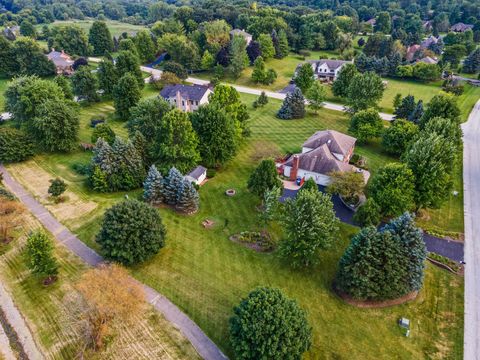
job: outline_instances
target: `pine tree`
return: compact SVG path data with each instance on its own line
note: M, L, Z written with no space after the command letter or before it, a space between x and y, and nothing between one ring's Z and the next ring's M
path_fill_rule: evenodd
M177 204L177 200L180 189L183 182L183 177L181 173L173 166L170 170L168 175L165 179L164 186L164 202L168 204L173 206Z
M278 42L279 40L278 50L275 55L278 58L283 58L287 56L288 56L290 50L287 35L286 33L283 29L278 32Z
M480 49L476 49L468 55L468 57L464 60L463 71L466 73L475 73L480 71Z
M28 268L34 273L46 277L45 282L48 281L54 280L58 273L58 263L53 253L54 249L52 241L47 234L41 231L36 231L38 232L31 233L27 239L27 242L25 250Z
M395 109L395 118L399 119L408 119L408 118L415 110L416 106L415 97L411 95L407 95L407 96L403 98L399 106Z
M278 37L277 31L274 28L271 34L271 37L275 52L275 58L281 58L277 55L281 55L280 44Z
M259 56L255 59L254 64L254 68L252 72L251 78L254 82L258 83L262 83L265 81L266 75L265 63L262 57L263 56Z
M163 178L161 174L157 169L155 165L152 165L150 168L147 176L144 183L144 190L143 197L146 202L153 204L157 204L163 202L164 182Z
M186 180L183 180L182 184L181 184L177 198L177 203L176 208L180 211L187 214L192 214L198 211L199 205L199 194L190 181Z
M424 111L423 102L422 100L419 100L414 109L407 118L410 121L416 124L418 123L420 119L423 115Z
M305 117L305 100L301 91L299 88L296 88L293 93L287 94L282 106L276 115L281 119L297 119Z

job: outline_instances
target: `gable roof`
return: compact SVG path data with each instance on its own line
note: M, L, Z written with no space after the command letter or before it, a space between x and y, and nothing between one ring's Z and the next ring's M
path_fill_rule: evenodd
M422 62L428 64L436 64L439 62L435 59L430 57L431 56L427 56L421 59L417 60L417 62Z
M207 170L206 168L200 165L199 165L189 173L186 176L190 177L196 180L198 180Z
M190 85L176 84L174 85L169 85L163 88L160 93L161 96L166 99L176 97L178 91L180 93L181 97L186 100L191 100L198 101L202 99L205 94L209 89L209 86L197 85Z
M340 67L347 63L350 63L350 61L340 60L318 59L320 60L308 60L307 62L315 66L315 71L317 71L318 67L323 66L321 65L326 64L329 69L334 70L335 70Z
M439 39L432 35L426 39L422 41L420 45L421 45L422 48L427 49L431 44L435 44L437 43Z
M298 156L299 160L299 164L298 168L307 171L322 174L329 174L330 172L337 171L345 172L354 170L353 166L338 160L334 157L329 149L327 144L324 144L311 151L304 153L291 156L285 163L286 166L293 166L294 157Z
M318 131L305 141L302 146L308 148L314 149L321 146L326 145L330 152L336 153L345 156L356 143L356 138L350 136L339 132L334 130L325 130L321 131Z
M56 66L62 66L64 67L73 65L74 62L69 55L62 51L62 52L55 51L53 48L51 52L47 54L47 58L53 62Z

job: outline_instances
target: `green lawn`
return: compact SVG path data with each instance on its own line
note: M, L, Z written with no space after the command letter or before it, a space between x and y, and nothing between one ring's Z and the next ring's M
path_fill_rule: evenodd
M252 136L241 148L236 158L201 188L201 211L193 216L181 216L167 209L159 209L168 231L167 246L156 256L146 263L131 270L137 278L161 292L184 310L228 355L232 355L228 342L228 319L235 304L257 286L273 286L281 288L287 295L296 299L306 311L314 332L313 345L306 359L380 359L445 358L458 359L462 357L463 337L463 280L428 264L425 286L417 300L410 304L386 309L364 310L346 305L332 293L331 286L338 261L350 238L358 229L342 224L337 242L332 250L324 253L320 266L306 271L292 271L273 254L260 254L229 241L228 236L243 230L252 230L258 227L255 212L258 199L246 190L246 180L260 158L299 150L302 142L316 130L329 128L346 132L348 120L345 115L338 112L323 110L316 116L310 114L303 120L285 121L276 119L274 114L280 105L279 101L271 100L266 107L252 111ZM72 173L71 164L77 161L88 161L89 153L78 152L68 155L51 155L37 156L34 161L52 175L58 175L67 179L71 190L99 204L93 213L78 217L74 222L66 222L89 245L95 248L94 237L100 226L101 214L106 208L123 197L124 193L108 195L93 194L82 184L83 177ZM382 153L378 144L358 146L357 151L366 157L371 171L394 159ZM109 103L99 103L82 110L82 140L88 140L91 130L87 124L92 114L108 114ZM403 337L395 322L402 316L412 319L412 334L410 338ZM215 221L214 229L206 230L200 225L205 218ZM235 188L238 194L230 199L223 194L227 188ZM277 241L281 236L281 230L277 224L270 229ZM250 107L255 97L242 94L242 99ZM122 124L115 122L114 126L117 132L124 131ZM130 196L137 196L138 192L132 192Z
M113 36L118 36L125 32L131 33L136 32L147 28L144 26L138 25L134 25L117 21L111 20L106 20L107 25L110 31ZM85 20L77 20L67 20L63 21L57 20L49 25L49 27L53 26L62 25L69 25L73 24L77 25L82 28L87 34L94 20L87 19ZM41 29L42 25L38 25L39 29Z

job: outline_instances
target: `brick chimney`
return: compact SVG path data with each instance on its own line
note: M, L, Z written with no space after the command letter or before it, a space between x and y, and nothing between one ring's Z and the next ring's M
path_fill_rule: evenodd
M297 177L299 165L299 156L297 155L293 155L292 163L292 167L290 171L290 179L291 181L295 181Z

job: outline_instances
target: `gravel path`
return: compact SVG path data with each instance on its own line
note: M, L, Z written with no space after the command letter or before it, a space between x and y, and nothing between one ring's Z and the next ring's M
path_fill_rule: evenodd
M4 167L0 165L0 172L2 172L4 177L4 183L24 204L45 227L49 231L53 234L56 240L62 244L88 264L92 266L96 266L104 261L102 257L86 245L58 221L17 182L10 175ZM228 358L221 351L193 321L175 305L165 297L151 288L142 284L145 291L148 302L153 305L155 309L163 314L165 318L176 326L192 344L202 358L209 360L223 360Z
M479 219L480 215L480 107L480 101L478 101L471 112L467 122L463 124L464 139L463 169L464 191L465 243L465 291L464 346L464 359L469 360L480 359L480 223Z
M0 305L7 320L10 325L15 331L25 353L30 360L40 360L45 358L38 348L28 327L24 319L15 305L11 297L0 282Z

